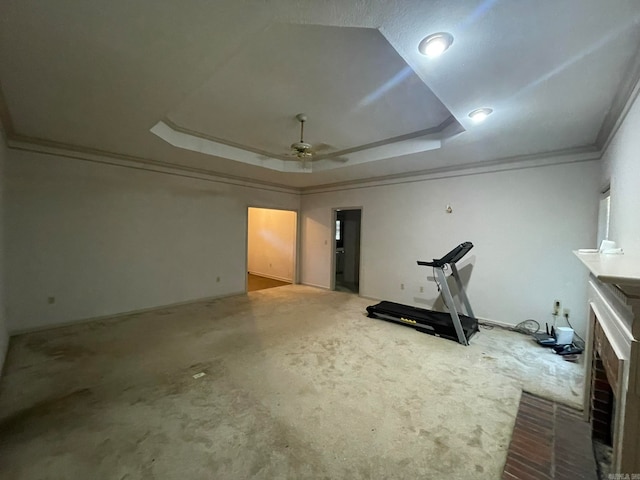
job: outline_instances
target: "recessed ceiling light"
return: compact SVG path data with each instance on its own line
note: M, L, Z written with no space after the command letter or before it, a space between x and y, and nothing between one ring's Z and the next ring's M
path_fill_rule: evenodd
M418 47L420 53L429 57L436 57L440 55L450 47L453 41L453 37L451 34L444 32L438 32L430 35L424 38L420 43Z
M478 108L469 113L469 117L475 122L478 123L483 121L494 111L490 108Z

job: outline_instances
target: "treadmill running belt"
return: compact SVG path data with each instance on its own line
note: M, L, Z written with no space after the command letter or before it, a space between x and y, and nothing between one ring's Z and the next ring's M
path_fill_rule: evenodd
M453 340L457 342L458 338L449 313L439 312L419 308L387 301L382 301L379 304L367 307L368 317L377 318L413 327L420 332L427 333ZM478 324L476 319L458 313L467 341L478 331Z

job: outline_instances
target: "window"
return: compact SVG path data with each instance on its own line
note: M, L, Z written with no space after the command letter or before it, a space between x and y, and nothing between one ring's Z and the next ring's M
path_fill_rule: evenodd
M609 239L610 213L610 190L608 187L602 194L600 201L598 217L597 248L599 247L602 241Z

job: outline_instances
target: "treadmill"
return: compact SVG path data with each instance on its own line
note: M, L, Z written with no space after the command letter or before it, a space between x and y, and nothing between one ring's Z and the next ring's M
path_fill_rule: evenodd
M421 332L430 334L456 341L467 347L472 336L479 331L478 322L472 310L456 267L456 263L466 255L473 246L472 242L464 242L456 247L441 258L430 262L418 261L417 265L432 267L435 273L439 291L441 291L446 305L449 311L448 313L419 308L386 301L367 307L368 316L393 322L412 327ZM468 315L463 315L457 311L451 291L447 282L447 276L445 272L449 268L455 281L458 289L458 293Z

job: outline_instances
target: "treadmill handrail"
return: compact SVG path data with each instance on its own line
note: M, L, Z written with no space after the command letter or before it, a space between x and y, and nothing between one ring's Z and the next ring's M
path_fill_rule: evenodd
M446 254L446 255L439 259L434 259L430 262L422 261L417 261L418 266L442 267L446 264L455 264L461 259L473 248L473 244L467 241L462 243Z

